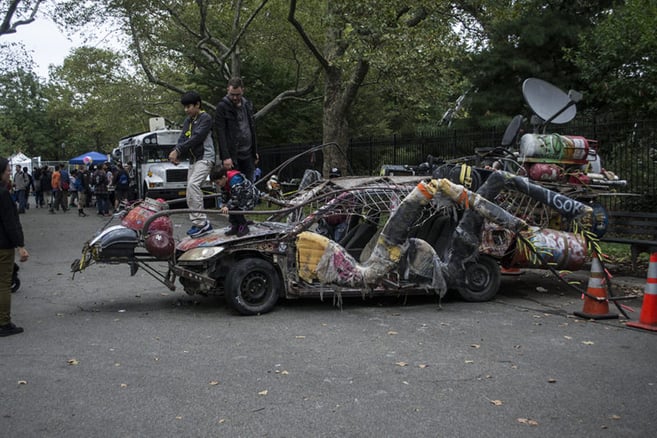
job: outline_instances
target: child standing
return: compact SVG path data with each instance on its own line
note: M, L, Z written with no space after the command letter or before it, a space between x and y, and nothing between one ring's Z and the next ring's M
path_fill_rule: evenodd
M229 170L221 165L215 165L210 172L210 179L220 188L224 188L229 198L220 211L225 214L230 210L240 210L245 211L252 210L255 206L259 199L259 191L245 175L237 170ZM243 214L233 214L229 216L229 221L232 227L225 234L241 237L249 233L247 221Z

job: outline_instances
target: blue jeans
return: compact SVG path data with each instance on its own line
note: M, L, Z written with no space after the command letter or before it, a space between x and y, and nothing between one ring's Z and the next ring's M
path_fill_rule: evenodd
M27 203L26 194L26 190L16 190L16 194L18 203L18 208L20 212L24 212L26 209Z
M96 201L97 205L98 213L103 214L108 214L109 212L109 196L108 192L103 194L97 194L96 197Z

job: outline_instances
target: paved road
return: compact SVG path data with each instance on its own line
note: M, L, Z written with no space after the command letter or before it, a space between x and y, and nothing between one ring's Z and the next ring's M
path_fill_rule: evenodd
M182 291L171 292L141 271L131 278L125 266L95 266L71 279L68 266L80 253L81 246L105 221L97 216L80 218L73 213L49 215L46 210L31 209L22 218L32 258L21 270L23 285L13 302L14 320L25 328L24 334L0 339L0 435L8 437L364 437L531 437L643 437L655 434L657 335L627 328L618 320L591 322L574 318L571 313L583 307L578 295L539 273L505 279L499 296L493 302L474 304L447 297L440 308L434 299L347 300L340 311L329 301L285 302L269 314L256 317L240 317L218 299L186 296ZM627 283L626 288L641 287L642 280Z

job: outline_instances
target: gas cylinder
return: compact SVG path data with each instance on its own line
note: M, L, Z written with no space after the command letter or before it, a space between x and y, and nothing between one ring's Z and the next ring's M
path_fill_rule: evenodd
M562 168L554 164L541 163L537 163L530 166L528 174L531 180L540 181L549 181L553 182L557 181L561 179L562 173Z
M589 143L586 138L579 136L565 136L557 134L535 134L529 133L522 136L520 143L520 158L530 162L560 162L569 163L586 164L589 150Z
M137 231L141 232L144 224L151 216L158 212L168 209L168 205L165 201L146 198L145 200L129 211L122 221L122 225ZM172 234L173 227L168 216L156 219L156 221L165 222L167 223L160 224L160 229L168 232L170 228Z
M541 229L533 227L523 234L535 247L536 253L540 254L547 263L555 269L578 270L584 265L587 255L587 246L585 240L581 235L572 233L548 229ZM524 268L539 268L543 266L537 257L533 257L531 252L528 254L523 251L517 250L513 253L511 262L504 266Z

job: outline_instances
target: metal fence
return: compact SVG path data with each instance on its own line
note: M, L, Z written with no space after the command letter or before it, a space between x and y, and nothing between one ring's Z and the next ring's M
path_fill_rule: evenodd
M615 210L646 211L657 212L657 120L625 122L610 121L582 124L570 123L552 131L562 134L583 136L597 141L599 154L602 159L602 166L627 181L627 186L616 190L618 194L602 197L601 202L609 208ZM448 159L472 155L477 147L499 146L506 126L476 130L464 129L440 128L431 133L409 135L399 134L384 138L353 138L350 142L347 154L351 174L377 175L382 165L416 165L426 160L428 155ZM313 143L260 146L260 166L265 174L286 160L322 142ZM323 156L321 151L301 157L281 172L279 178L283 181L301 177L307 168L322 170Z

